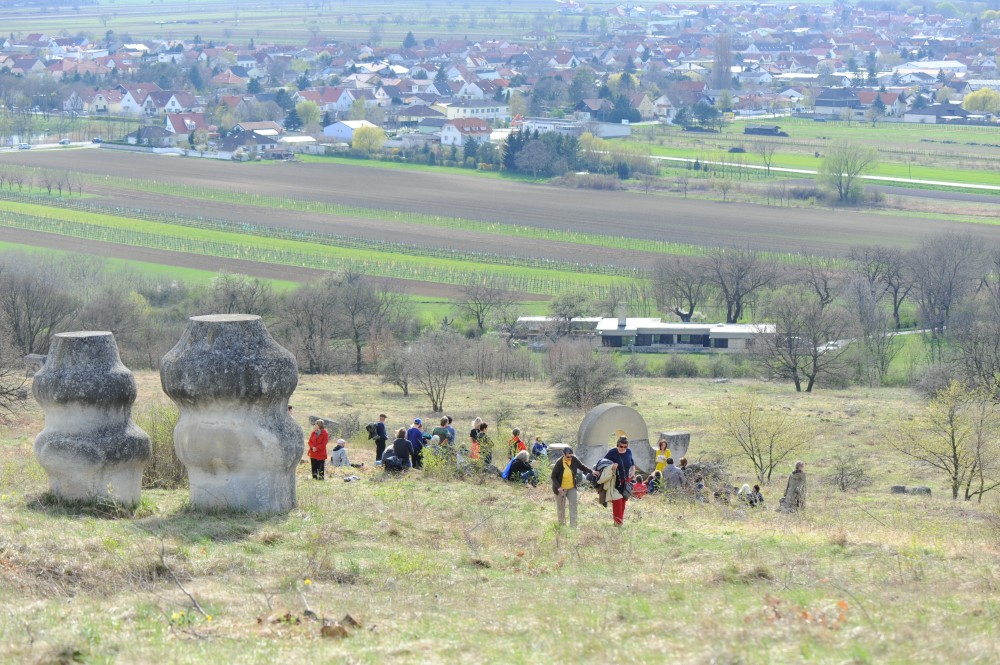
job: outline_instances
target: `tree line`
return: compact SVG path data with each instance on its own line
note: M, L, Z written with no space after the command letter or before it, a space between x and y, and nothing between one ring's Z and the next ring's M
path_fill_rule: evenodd
M540 330L539 343L547 348L572 335L574 317L614 316L624 308L630 316L668 315L681 321L748 322L760 326L747 355L765 378L789 382L808 393L819 383L835 386L853 383L876 386L885 382L901 347L899 333L904 327L918 327L926 341L922 372L911 371L907 379L942 388L956 376L966 384L1000 396L1000 332L994 322L1000 317L1000 249L990 249L972 235L949 233L926 238L914 250L860 245L841 258L805 256L794 265L773 263L759 250L744 246L710 248L703 257L665 257L656 264L649 279L608 290L598 299L580 290L563 293L548 302L549 320ZM510 278L480 275L461 287L450 312L433 321L383 281L352 271L332 273L288 292L276 292L268 281L221 272L208 284L195 285L179 279L149 277L123 268L111 270L104 259L71 255L41 259L34 255L0 254L0 344L6 367L20 367L23 355L46 353L51 335L64 330L97 329L114 331L127 366L156 369L160 358L177 341L189 315L209 313L246 313L262 315L277 340L295 354L304 373L377 372L404 365L434 332L435 346L448 341L449 357L462 359L458 371L484 381L551 376L551 372L518 343L518 317L524 313L523 298ZM388 376L406 392L413 381Z

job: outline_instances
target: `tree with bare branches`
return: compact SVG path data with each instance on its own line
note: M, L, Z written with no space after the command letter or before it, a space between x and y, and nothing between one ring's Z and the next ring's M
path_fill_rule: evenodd
M509 278L492 274L475 276L471 281L460 289L462 297L456 305L458 311L471 317L476 326L477 334L481 335L486 332L486 327L491 317L497 310L511 306L515 299Z
M690 322L697 306L707 298L709 291L709 265L702 259L688 259L677 257L671 257L658 260L654 267L651 280L657 303L661 310L669 310L679 317L682 322Z
M752 353L755 360L769 374L778 378L791 380L798 392L811 392L816 382L821 376L834 374L845 365L846 335L849 328L847 314L840 307L825 307L800 288L790 287L773 295L767 303L767 312L774 329L761 325L753 338Z
M776 144L770 141L762 140L758 139L751 142L752 150L757 154L761 156L763 164L765 168L765 176L771 176L771 169L776 149Z
M759 251L748 247L718 247L710 250L707 255L709 279L721 304L726 310L726 323L738 323L743 316L745 310L761 292L773 286L776 282L777 274L773 266L763 259Z
M886 438L892 447L906 455L944 473L948 479L953 499L957 500L963 491L965 500L976 498L980 502L984 494L1000 486L1000 447L997 442L1000 431L1000 415L990 393L980 389L968 388L955 380L932 398L918 417L894 429Z

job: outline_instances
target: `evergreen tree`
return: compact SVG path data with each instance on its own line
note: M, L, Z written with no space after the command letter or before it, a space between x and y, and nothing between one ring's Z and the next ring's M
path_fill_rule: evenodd
M479 146L479 141L470 137L463 142L463 156L466 161L470 158L474 160L477 158Z
M261 92L261 85L257 77L252 77L249 82L247 86L247 92L250 94L256 94Z
M434 81L435 84L446 84L448 81L447 73L445 67L441 65L438 69L435 76Z
M305 90L311 86L311 82L306 72L302 72L296 79L296 85L299 91Z
M329 111L327 111L323 114L321 122L323 127L326 127L334 123L333 117Z
M286 111L294 108L295 104L284 88L280 88L275 95L275 103L281 108Z
M302 129L303 123L294 105L288 112L285 118L283 125L286 130L295 131Z
M193 89L197 91L203 89L204 85L204 82L201 75L199 67L196 65L189 70L189 79ZM170 89L169 86L164 89Z
M402 44L403 49L411 49L417 45L417 41L411 30L406 35Z

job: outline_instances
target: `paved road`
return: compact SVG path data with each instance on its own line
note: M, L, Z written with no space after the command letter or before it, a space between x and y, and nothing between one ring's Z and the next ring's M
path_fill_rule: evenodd
M866 175L859 178L869 182L905 183L923 185L950 187L987 191L1000 193L1000 185L990 185L944 181ZM721 165L725 162L706 160L697 160L689 158L682 158L658 156L651 156L652 159L671 162L691 163L698 161L703 164ZM787 168L781 167L771 167L771 172L792 174L817 175L817 170ZM739 164L740 168L760 170L766 170L766 166L751 164Z

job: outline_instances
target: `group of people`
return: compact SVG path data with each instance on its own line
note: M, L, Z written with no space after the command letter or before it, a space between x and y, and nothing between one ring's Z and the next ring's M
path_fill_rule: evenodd
M576 527L580 482L584 478L597 490L599 502L605 506L611 502L613 523L620 527L623 523L627 500L661 492L688 492L696 502L706 502L704 478L690 469L686 457L675 464L666 439L659 439L655 453L655 469L646 477L638 476L627 436L622 435L592 470L575 456L572 447L563 448L561 459L553 464L551 472L552 490L556 497L557 519L564 526L568 509L570 526ZM381 413L373 429L376 463L390 473L423 466L424 449L430 448L446 456L460 466L464 463L486 468L493 464L494 447L489 432L489 425L478 417L472 422L467 443L460 444L451 416L442 416L430 432L425 432L423 419L415 418L409 428L399 428L390 447L386 426L387 414ZM520 428L513 428L506 447L507 463L500 475L507 481L537 485L538 476L531 462L548 456L548 447L538 435L530 449L522 437ZM308 444L313 479L324 479L329 434L323 420L316 420ZM805 507L805 483L804 462L798 461L777 509L784 512L795 512ZM728 502L730 496L750 507L764 507L765 500L759 485L744 485L739 489L716 491L716 497ZM328 455L332 466L364 466L350 463L346 450L347 441L340 438Z

